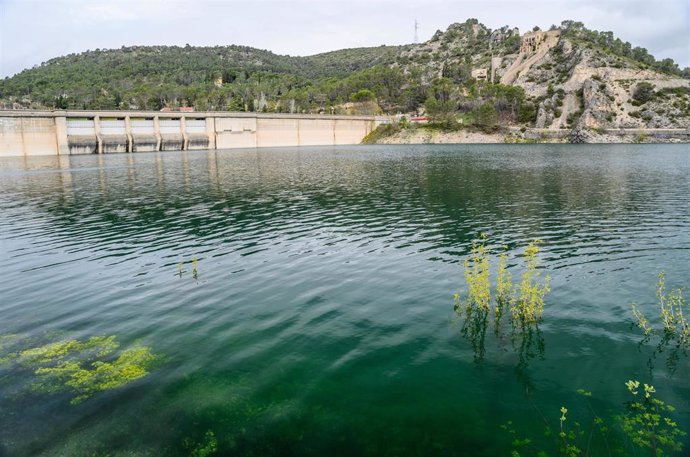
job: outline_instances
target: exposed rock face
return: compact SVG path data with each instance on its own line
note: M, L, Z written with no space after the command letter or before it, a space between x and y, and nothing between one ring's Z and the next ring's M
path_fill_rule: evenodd
M529 32L522 37L519 55L512 65L506 71L501 78L501 83L506 84L520 83L521 77L524 77L522 83L526 79L531 67L546 57L550 50L552 48L558 44L560 36L560 30L555 30L546 32Z
M612 89L606 83L600 80L587 79L582 86L582 91L585 109L578 123L579 126L594 129L607 127L613 124L613 109L612 105L615 100Z
M539 104L537 118L535 125L536 128L545 128L552 123L554 116L552 112L552 106L550 100L544 100Z
M593 135L581 126L578 126L570 132L568 138L568 142L572 144L577 144L590 143L593 139Z

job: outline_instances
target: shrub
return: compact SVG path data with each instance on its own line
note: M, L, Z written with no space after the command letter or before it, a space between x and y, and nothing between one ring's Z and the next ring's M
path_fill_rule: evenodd
M641 82L636 85L633 94L633 99L639 103L643 104L647 102L653 98L654 94L654 85L650 83L646 82Z

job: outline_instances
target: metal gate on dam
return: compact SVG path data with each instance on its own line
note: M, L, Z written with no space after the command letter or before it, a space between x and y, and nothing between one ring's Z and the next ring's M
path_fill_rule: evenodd
M387 118L371 116L295 115L289 114L206 112L185 113L175 112L105 111L0 111L0 156L91 154L161 151L294 146L342 145L357 144L379 124L387 122Z

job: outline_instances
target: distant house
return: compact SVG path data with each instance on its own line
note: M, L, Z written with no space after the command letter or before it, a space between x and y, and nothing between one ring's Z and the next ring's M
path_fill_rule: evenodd
M413 123L428 123L428 118L425 116L415 116L410 118L410 122Z

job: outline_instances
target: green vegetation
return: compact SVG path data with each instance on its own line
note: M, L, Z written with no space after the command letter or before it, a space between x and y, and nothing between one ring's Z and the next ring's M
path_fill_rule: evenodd
M184 442L184 446L189 453L189 457L207 457L216 454L218 447L218 441L213 431L207 431L201 443L196 443L187 437Z
M652 456L668 455L663 451L674 452L680 452L682 448L682 438L685 434L667 414L674 412L675 408L654 397L656 390L652 385L644 384L644 395L639 395L639 381L630 380L625 384L632 397L626 404L627 413L620 417L623 430L635 446L649 449Z
M648 337L655 335L659 335L665 340L674 342L678 347L687 348L690 344L690 323L686 317L686 314L690 315L690 307L683 296L683 291L679 288L667 292L666 287L665 275L662 271L658 276L657 290L656 295L660 311L659 317L662 325L662 329L654 329L644 315L635 304L632 304L632 312L635 317L638 327L643 330L645 336Z
M632 105L639 106L651 100L654 96L654 85L650 83L646 82L639 82L635 87L633 94L633 99L635 103Z
M477 311L487 313L493 311L497 325L506 307L510 312L512 322L523 326L537 323L541 321L544 308L544 300L549 291L549 279L547 275L542 281L538 266L539 239L532 241L524 251L525 270L522 275L519 285L512 283L512 274L506 270L507 254L503 253L499 255L499 259L495 291L495 300L492 299L490 276L490 265L489 248L485 245L485 235L481 241L473 244L470 257L464 261L465 280L468 290L464 301L460 299L460 295L456 295L456 311L470 315Z
M681 70L676 63L672 59L668 58L658 61L645 48L639 47L634 47L628 42L624 42L618 38L614 38L613 32L609 31L603 32L587 29L582 22L567 20L561 23L561 28L563 35L572 39L581 41L592 46L598 47L610 54L628 59L646 68L650 68L657 71L686 78L690 78L690 67Z
M454 307L456 314L464 319L462 333L472 345L476 361L481 361L485 354L485 342L489 316L493 316L494 332L497 336L501 335L501 322L506 310L510 315L512 341L519 356L518 370L525 368L529 359L538 354L542 355L544 350L543 341L539 327L544 309L544 299L549 290L549 280L548 276L542 280L538 267L538 240L531 242L524 252L525 270L518 285L512 282L512 273L507 270L507 254L502 252L499 256L495 288L491 286L491 271L490 250L486 243L486 236L482 235L479 242L473 244L469 258L464 261L464 274L467 291L464 295L454 294Z
M77 404L101 392L118 388L147 375L150 369L157 363L158 359L149 348L143 346L131 348L117 352L120 346L115 336L96 336L84 341L73 339L62 340L24 349L17 348L23 340L17 336L7 336L0 339L0 344L4 343L2 363L11 363L16 371L29 370L33 375L32 388L35 392L48 393L68 392L72 396L71 403ZM9 349L14 351L5 352Z
M630 380L624 384L631 395L631 399L625 402L623 412L606 418L597 414L590 401L592 393L583 389L577 391L585 400L591 414L589 430L568 415L569 410L564 406L560 407L556 434L545 416L546 427L544 435L549 443L540 444L533 438L519 438L512 420L500 426L511 438L514 457L533 455L539 457L553 455L568 457L580 457L598 455L593 453L592 444L597 443L608 451L608 455L635 455L640 449L655 457L667 456L682 451L685 432L679 429L677 424L669 415L675 411L674 407L655 397L656 391L652 385L643 384L644 393L639 391L640 381Z
M635 304L631 305L635 323L642 331L644 335L641 344L654 339L657 341L656 348L649 360L648 365L651 371L656 355L666 354L666 365L670 372L674 373L681 356L685 357L690 346L690 322L686 316L690 314L690 306L686 301L680 288L667 291L664 272L658 274L657 290L656 295L659 308L658 318L660 327L655 327Z
M644 143L647 139L648 138L647 134L643 131L641 130L635 135L634 142L640 144L640 143Z
M392 124L382 124L368 134L362 141L363 144L375 144L382 139L393 135L401 130L400 126Z

